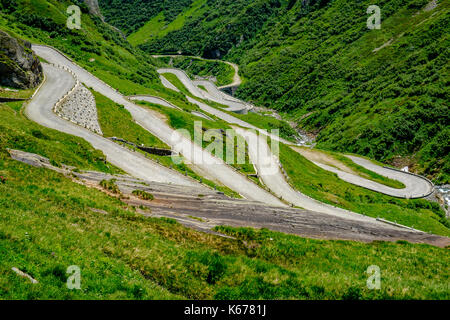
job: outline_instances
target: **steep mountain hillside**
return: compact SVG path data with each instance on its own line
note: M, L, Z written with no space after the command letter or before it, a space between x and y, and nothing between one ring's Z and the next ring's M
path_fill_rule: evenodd
M448 183L450 174L449 162L450 138L448 113L449 1L410 0L378 1L382 17L381 30L369 30L365 24L369 16L366 12L372 1L266 0L253 1L209 0L192 12L183 11L176 28L163 17L154 16L141 30L157 30L150 32L138 31L130 36L134 43L150 53L175 53L179 51L185 54L227 59L239 64L245 81L237 93L241 98L285 112L303 128L317 134L318 147L361 154L400 166L408 165L416 172L423 173L441 183ZM129 31L137 25L131 18L127 23Z

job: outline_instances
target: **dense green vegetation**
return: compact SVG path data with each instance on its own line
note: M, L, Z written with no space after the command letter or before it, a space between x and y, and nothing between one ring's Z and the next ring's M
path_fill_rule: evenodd
M61 175L51 171L32 167L7 159L2 152L0 158L0 175L7 177L7 181L0 185L0 256L0 299L175 299L179 298L200 299L388 299L449 299L448 284L448 250L425 245L377 242L370 244L342 241L310 240L263 230L220 228L219 231L232 235L235 239L214 236L184 228L172 220L149 218L136 214L133 208L99 191L74 183ZM382 290L369 290L366 285L367 269L371 264L380 266L382 274ZM81 268L81 290L68 290L66 269L73 264ZM40 282L33 285L10 270L16 266Z
M193 0L190 7L185 7L184 9L174 20L165 18L169 13L162 12L150 19L144 26L128 36L127 40L133 45L138 45L146 42L153 38L160 38L173 31L180 30L184 25L187 19L204 14L208 7L205 4L207 0ZM177 5L184 3L181 0ZM104 9L110 11L107 7ZM130 26L134 28L134 24Z
M185 19L183 26L162 36L150 39L139 47L153 53L181 53L206 57L221 57L239 64L245 81L236 94L243 99L286 112L306 130L317 133L318 147L331 150L351 152L399 165L408 165L417 172L431 177L438 183L449 183L450 173L449 143L448 74L450 4L448 0L439 1L436 9L426 12L422 10L429 0L382 0L377 2L382 14L382 30L369 30L366 25L367 17L366 11L372 1L322 0L301 1L297 0L208 0L198 13Z
M162 37L158 37L142 45L142 47L153 52L177 53L180 50L183 54L192 55L200 55L209 58L217 58L223 56L234 46L241 44L242 41L248 40L257 34L268 20L281 13L281 6L286 4L287 0L206 0L204 5L198 8L198 14L192 14L184 20L184 25L180 28L168 33ZM134 24L130 19L129 24Z
M82 8L81 25L81 30L75 29L71 30L66 27L66 8L73 2L67 1L45 0L15 0L9 12L2 10L0 14L0 28L13 36L25 39L35 43L41 43L53 46L65 53L83 67L113 87L127 95L139 93L146 93L152 90L158 90L165 91L159 80L151 57L134 48L121 37L120 33L109 26L101 22L100 18L87 14L87 9Z

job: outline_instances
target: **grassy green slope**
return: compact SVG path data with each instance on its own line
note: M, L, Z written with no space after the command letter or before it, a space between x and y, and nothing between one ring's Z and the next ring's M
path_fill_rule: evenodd
M160 12L157 16L154 17L144 25L144 26L134 33L128 36L127 39L132 45L138 45L144 43L150 39L158 36L158 35L165 26L164 16L164 12Z
M27 99L31 97L35 90L36 89L20 90L14 89L10 90L6 90L9 88L4 88L0 87L0 98L19 99Z
M206 2L207 8L200 7L197 12L184 20L184 25L179 30L175 30L160 38L155 38L142 45L142 47L154 52L161 52L174 53L180 51L188 55L201 55L208 58L216 58L225 54L235 45L239 45L243 41L248 40L259 32L266 22L275 17L282 12L281 8L285 8L289 0L210 0ZM130 19L129 24L135 24Z
M179 15L189 9L190 6L199 0L102 0L98 2L101 10L107 21L124 31L128 35L139 30L139 28L144 27L148 21L163 12L164 19L166 23L170 23L178 18Z
M164 90L159 80L151 57L131 47L131 45L121 38L120 34L107 25L102 23L98 17L91 16L83 11L81 18L81 30L70 30L65 26L68 16L65 12L67 7L73 2L67 1L43 0L14 0L15 5L8 11L2 10L0 14L0 28L15 36L28 40L34 43L42 43L56 47L73 59L83 67L126 95L149 92L151 90Z

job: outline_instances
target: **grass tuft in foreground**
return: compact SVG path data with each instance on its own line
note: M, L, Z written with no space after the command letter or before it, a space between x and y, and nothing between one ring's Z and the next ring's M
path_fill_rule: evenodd
M7 177L6 183L0 185L0 299L175 299L179 298L198 299L448 299L449 260L448 249L416 244L376 242L369 244L346 241L312 240L265 230L241 229L221 227L216 230L232 236L237 240L197 232L183 227L173 220L148 218L135 213L133 208L100 191L77 184L57 173L17 162L0 155L0 175ZM73 264L81 268L81 290L68 290L66 286L67 268ZM371 265L378 265L381 270L381 290L369 290L366 285L367 277L366 270ZM12 272L11 267L17 267L40 282L34 285Z

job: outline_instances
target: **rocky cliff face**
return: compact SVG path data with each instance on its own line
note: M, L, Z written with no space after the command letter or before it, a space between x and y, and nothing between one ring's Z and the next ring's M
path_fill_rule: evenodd
M43 71L39 60L31 49L31 44L27 42L12 37L0 30L0 85L23 89L33 88L39 84L43 78Z

